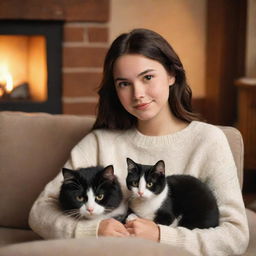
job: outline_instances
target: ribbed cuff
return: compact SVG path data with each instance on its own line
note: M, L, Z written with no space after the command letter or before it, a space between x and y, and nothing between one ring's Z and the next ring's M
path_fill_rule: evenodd
M86 221L79 221L77 224L74 236L76 237L74 238L82 238L90 236L91 237L99 237L97 236L99 224L100 221L93 221L90 223L89 223Z
M177 239L177 233L175 229L171 227L163 225L157 225L159 226L160 234L160 243L169 244L177 244L175 245L179 244L179 241ZM176 232L176 236L175 234Z

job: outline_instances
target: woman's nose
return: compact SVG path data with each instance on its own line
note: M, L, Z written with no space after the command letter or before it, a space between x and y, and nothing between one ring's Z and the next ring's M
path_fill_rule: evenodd
M145 89L143 85L139 83L135 83L137 84L134 84L133 89L134 99L136 100L141 99L145 97Z

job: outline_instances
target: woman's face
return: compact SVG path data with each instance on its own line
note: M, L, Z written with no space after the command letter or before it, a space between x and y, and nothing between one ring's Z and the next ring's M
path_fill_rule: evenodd
M175 77L169 75L161 63L138 54L126 54L117 59L114 65L113 73L115 84L117 94L121 103L125 109L139 120L144 121L151 120L159 116L165 118L170 112L168 101L169 95L169 86L175 83Z

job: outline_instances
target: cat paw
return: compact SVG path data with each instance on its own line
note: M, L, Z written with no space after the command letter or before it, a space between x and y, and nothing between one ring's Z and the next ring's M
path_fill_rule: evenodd
M130 213L126 219L126 223L130 221L134 220L138 218L138 216L132 213L131 215Z

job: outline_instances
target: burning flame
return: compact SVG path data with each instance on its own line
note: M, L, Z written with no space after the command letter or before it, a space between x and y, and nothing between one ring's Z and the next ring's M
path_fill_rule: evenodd
M13 90L13 79L11 75L6 66L1 66L0 69L0 85L3 85L0 88L0 96L3 96L4 92L9 93Z

